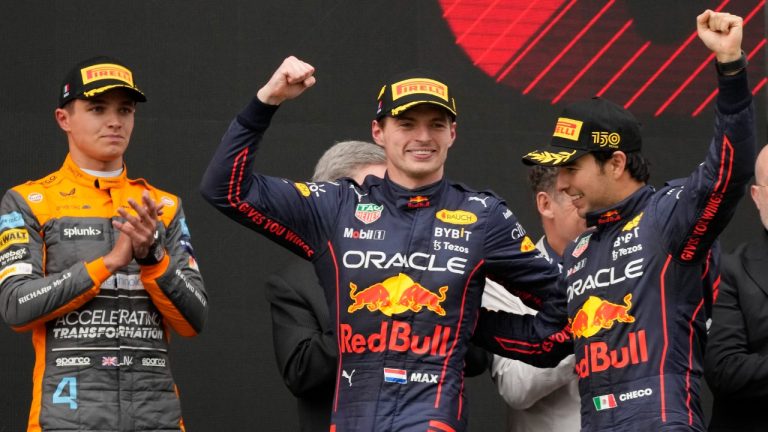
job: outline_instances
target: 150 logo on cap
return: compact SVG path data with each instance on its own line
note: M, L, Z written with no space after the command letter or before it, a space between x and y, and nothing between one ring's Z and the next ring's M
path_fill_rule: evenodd
M438 97L448 102L448 89L446 85L434 80L423 78L415 78L401 81L393 84L392 89L393 94L392 97L393 101L412 94L430 94Z
M583 122L576 120L562 117L558 119L553 135L553 136L562 138L574 141L578 141Z
M119 65L106 63L94 65L81 69L82 80L84 85L96 81L106 79L112 79L122 81L133 87L133 80L131 71Z

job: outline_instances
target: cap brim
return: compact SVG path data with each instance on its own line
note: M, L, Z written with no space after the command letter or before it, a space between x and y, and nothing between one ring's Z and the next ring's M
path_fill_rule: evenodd
M128 90L134 100L138 102L146 102L147 100L145 95L141 91L136 88L126 84L111 84L86 91L82 95L83 98L91 98L95 96L114 89L123 88Z
M588 151L576 149L568 149L561 147L550 146L544 149L536 150L530 152L522 157L522 162L527 165L538 165L543 166L556 167L568 164L589 153Z
M449 106L441 102L430 100L417 100L396 107L391 110L390 115L395 117L401 114L409 109L422 104L430 104L438 106L448 111L451 116L455 119L457 115L455 111Z

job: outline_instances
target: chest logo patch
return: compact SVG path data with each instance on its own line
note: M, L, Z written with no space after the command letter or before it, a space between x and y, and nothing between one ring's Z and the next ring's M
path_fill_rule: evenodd
M360 203L356 205L355 218L366 224L372 223L378 220L381 216L383 208L383 205L378 205L370 203Z
M622 231L630 231L639 225L639 223L643 215L643 212L641 212L626 224L622 229Z
M447 285L439 288L436 294L414 281L407 275L400 273L399 275L388 278L382 282L373 284L366 288L358 291L358 286L350 281L350 298L354 301L347 309L350 314L366 307L370 312L379 311L388 316L408 311L421 312L423 308L445 317L446 311L440 304L446 299Z
M580 239L578 243L574 249L572 253L572 256L577 258L581 256L583 252L587 250L591 234L588 235Z
M461 210L456 210L452 211L443 209L436 213L436 218L441 221L446 223L460 225L467 225L474 224L478 220L477 216L473 213L467 211Z

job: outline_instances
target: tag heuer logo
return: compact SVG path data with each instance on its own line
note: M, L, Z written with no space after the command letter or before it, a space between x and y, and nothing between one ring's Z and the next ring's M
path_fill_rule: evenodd
M572 256L578 258L588 247L589 242L591 235L592 234L588 234L588 235L579 240L578 244L577 244L572 253Z
M355 217L362 222L366 224L372 223L376 221L380 218L383 209L383 205L377 205L369 203L365 204L361 203L357 205L355 213Z

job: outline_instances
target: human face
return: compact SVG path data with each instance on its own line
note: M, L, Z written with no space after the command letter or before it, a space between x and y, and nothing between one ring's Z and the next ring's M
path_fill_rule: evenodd
M609 207L614 204L612 189L613 180L598 163L592 154L586 154L572 163L560 168L558 175L558 188L567 194L572 204L576 209L579 216L583 218L588 213Z
M442 178L448 150L452 145L456 136L456 125L444 109L430 104L420 104L395 117L385 117L380 121L374 120L372 124L372 133L374 141L385 149L387 160L387 174L392 181L406 188L413 189L436 182Z
M68 137L70 154L75 164L82 168L103 171L111 171L119 169L123 162L123 156L128 146L134 124L135 102L124 89L116 89L86 100L77 99L73 101L67 107L56 109L55 115L60 127L65 131Z
M759 152L756 162L755 169L755 185L751 186L751 196L759 212L760 218L763 225L768 230L768 145Z
M576 239L580 234L586 230L586 222L584 218L580 216L569 195L564 192L564 185L558 175L558 180L555 189L552 193L551 207L554 231L560 242L566 244ZM563 251L558 251L561 255Z

